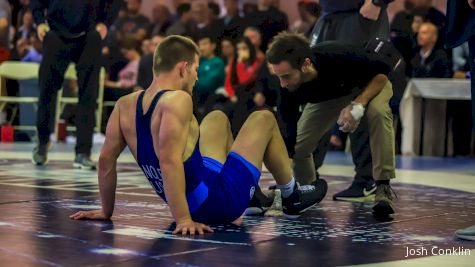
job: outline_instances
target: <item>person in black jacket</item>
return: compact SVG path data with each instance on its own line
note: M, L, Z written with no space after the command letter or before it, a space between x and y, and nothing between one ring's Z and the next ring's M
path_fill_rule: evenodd
M101 37L104 38L107 30L106 25L111 25L121 5L121 1L105 0L101 1L77 0L73 1L61 0L32 0L30 5L37 28L38 35L43 44L43 59L40 65L39 76L39 87L40 93L38 101L37 123L38 143L33 152L33 163L37 165L43 165L47 163L47 153L49 138L54 126L54 117L58 89L60 89L64 79L64 74L70 62L76 63L79 91L79 98L76 117L77 136L76 155L74 162L74 167L89 169L96 169L95 163L90 160L90 156L94 126L97 95L98 93L101 50ZM44 15L47 9L47 16Z
M374 210L375 214L385 216L394 213L392 205L393 195L389 182L395 175L394 132L392 122L392 113L389 106L389 101L392 95L392 86L387 77L392 67L373 54L361 47L334 41L324 42L311 48L308 40L300 34L280 33L272 42L267 52L267 58L274 72L279 78L281 85L285 89L281 91L281 99L286 99L279 104L278 111L284 123L284 135L288 151L293 158L293 173L298 181L313 181L317 180L312 153L326 132L337 122L343 132L354 132L358 126L363 115L367 116L373 168L373 176L377 185ZM299 119L299 106L306 104Z
M475 0L459 1L455 0L448 0L447 5L447 46L452 48L461 45L463 42L468 41L469 49L471 85L471 95L475 96ZM472 128L475 134L475 97L472 98Z

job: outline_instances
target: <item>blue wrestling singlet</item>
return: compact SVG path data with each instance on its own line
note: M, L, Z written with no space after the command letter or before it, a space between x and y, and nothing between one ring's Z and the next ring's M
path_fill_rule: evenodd
M214 159L200 156L199 139L192 154L184 163L187 202L193 220L204 223L224 223L231 222L239 217L247 207L254 191L254 187L257 183L260 176L260 171L241 156L234 152L230 153L224 165ZM157 194L166 202L162 176L159 161L155 153L151 131L151 117L160 98L167 90L162 90L155 95L147 112L143 113L142 103L144 92L141 92L137 100L136 113L137 159L139 165Z

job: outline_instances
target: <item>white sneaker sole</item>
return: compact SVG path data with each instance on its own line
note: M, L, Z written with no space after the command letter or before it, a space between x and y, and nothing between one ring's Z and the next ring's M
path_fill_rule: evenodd
M87 170L93 170L96 168L90 167L86 167L83 165L79 163L73 163L73 167L78 169Z
M295 215L286 214L285 212L283 213L286 218L293 219L299 218L302 214L311 208L319 204L320 203L317 203L313 204L313 205L306 208L300 211L300 213Z

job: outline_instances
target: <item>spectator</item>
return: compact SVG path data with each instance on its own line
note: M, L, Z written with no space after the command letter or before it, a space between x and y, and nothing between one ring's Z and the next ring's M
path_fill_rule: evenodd
M242 30L244 22L242 18L239 14L239 5L238 0L224 0L224 6L227 13L217 22L220 28L219 34L223 38L229 38L233 40L237 40L241 36L243 32Z
M262 51L261 49L262 45L262 35L258 28L254 27L247 27L244 32L244 37L248 38L254 46L256 50L256 56L262 63L265 59L265 55Z
M128 64L119 72L118 80L116 81L106 80L105 83L104 100L111 101L115 101L119 99L119 98L132 92L135 85L137 84L138 68L141 55L139 51L140 51L140 43L133 39L124 39L121 44L121 51L124 56L128 60Z
M307 37L309 37L313 27L321 14L321 8L319 4L314 2L304 1L303 0L298 2L298 11L300 18L292 25L291 30L294 32L302 33Z
M198 43L201 56L198 71L198 76L199 78L194 87L194 99L198 113L199 121L211 110L215 100L216 90L224 85L225 74L224 67L224 63L222 59L216 55L217 40L209 34L200 37Z
M272 0L258 0L258 10L250 14L245 18L248 22L248 26L253 26L259 29L262 35L262 43L260 49L264 52L267 48L267 46L271 39L280 32L287 30L289 25L287 15L275 7L274 8Z
M152 21L151 25L150 34L152 36L160 35L164 35L169 27L172 25L173 21L169 9L165 6L161 4L156 4L153 9L152 16Z
M420 25L419 32L417 36L418 48L418 52L411 62L413 70L413 77L428 77L447 78L452 77L449 62L447 55L443 49L436 47L436 45L438 38L438 29L432 22L425 22Z
M153 67L153 54L155 50L158 45L165 37L160 35L157 35L151 38L151 49L152 53L146 54L141 57L139 63L138 69L137 84L134 90L136 91L140 90L147 89L152 82L153 78L152 65Z
M166 32L166 35L178 35L187 36L190 34L190 30L193 18L193 16L191 10L191 5L188 3L185 3L178 5L177 10L178 20L170 26Z
M11 21L11 11L9 3L5 0L0 0L0 63L4 61L9 59L10 55L9 46L9 33Z
M257 58L255 47L248 38L244 37L236 43L236 52L234 57L234 61L229 70L230 72L226 73L225 88L226 92L232 103L235 103L232 118L232 123L233 133L237 134L240 128L246 119L254 105L251 96L251 91L255 84L258 72L262 62L261 60Z

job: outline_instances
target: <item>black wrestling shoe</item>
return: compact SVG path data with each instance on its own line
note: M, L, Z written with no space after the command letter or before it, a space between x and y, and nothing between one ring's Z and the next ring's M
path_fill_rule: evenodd
M312 185L308 185L300 186L299 183L296 183L294 191L290 196L286 198L282 197L282 203L284 216L292 219L297 218L304 212L317 204L322 201L325 196L327 192L328 187L326 181L322 179L317 179Z
M394 191L389 184L381 184L377 186L375 198L375 205L373 208L373 214L376 216L380 217L384 217L389 216L389 215L394 213L394 209L392 204L393 198L394 200L393 195L397 198L397 196Z
M360 178L355 178L351 185L346 189L338 193L333 196L333 200L338 201L361 202L373 200L375 193L377 188L374 180L368 180Z
M248 208L247 207L243 215L252 216L259 216L264 214L272 205L274 201L275 194L274 191L269 192L269 194L265 194L261 189L260 186L256 186L255 191L251 200L249 203Z
M90 157L85 154L77 154L73 163L73 167L87 170L96 170L96 165L90 158Z

